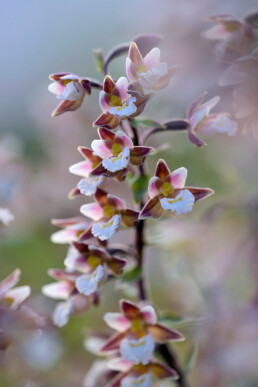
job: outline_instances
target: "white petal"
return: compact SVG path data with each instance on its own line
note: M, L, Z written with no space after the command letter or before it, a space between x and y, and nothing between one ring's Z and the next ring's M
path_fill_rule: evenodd
M9 209L5 208L0 208L0 222L1 222L5 225L7 226L14 218L14 216L10 211Z
M69 319L73 306L72 302L73 301L69 300L65 302L61 302L56 305L53 315L53 321L56 326L61 327L62 327L68 323Z
M80 181L78 184L78 189L80 190L81 194L83 194L87 196L90 196L96 193L97 187L104 181L104 177L102 176L99 176L95 177L88 177L80 180Z
M192 208L195 200L194 196L189 190L185 189L184 189L174 198L164 198L160 199L160 203L163 209L165 210L169 210L177 215L181 215L192 211Z
M11 307L11 309L15 309L29 296L31 292L31 288L28 286L21 286L10 290L5 293L4 298L11 300L12 300Z
M92 234L96 237L98 237L101 241L106 240L112 237L113 235L119 227L121 222L121 216L116 214L106 222L102 221L95 223L92 228Z
M64 100L75 101L83 97L83 96L85 92L83 86L78 82L76 82L72 81L68 83L65 88L62 95L58 95L57 98L60 99Z
M130 160L130 152L129 148L125 147L122 151L118 156L111 157L104 160L102 162L103 167L107 169L108 171L113 172L126 168Z
M83 294L88 296L94 293L98 288L99 284L104 276L104 267L100 264L94 271L93 273L83 275L77 278L76 283L76 287L79 292Z
M137 340L128 338L126 338L121 342L120 351L122 356L126 361L130 361L136 364L142 363L144 365L148 364L148 363L151 358L152 357L155 345L151 335L147 334L147 335Z
M151 387L152 383L151 381L151 377L149 373L146 373L138 377L128 376L122 379L121 383L121 387Z
M136 97L131 97L121 106L113 107L109 109L109 113L119 118L124 117L128 117L135 113L137 110L137 106L133 103L136 102Z
M69 246L66 257L64 261L64 265L65 265L67 269L71 270L71 271L76 269L75 261L79 254L78 250L74 247L73 246Z

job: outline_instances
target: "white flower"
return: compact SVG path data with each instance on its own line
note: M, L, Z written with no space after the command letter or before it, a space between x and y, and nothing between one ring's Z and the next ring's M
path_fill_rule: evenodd
M181 215L192 211L192 208L195 200L194 196L189 190L185 189L184 189L174 198L162 198L160 199L160 203L163 209L166 210L170 210L177 215Z
M121 380L121 387L135 387L133 386L140 387L151 387L152 383L151 382L151 377L149 373L146 373L136 378L131 376L128 376Z
M112 236L116 231L119 227L121 222L121 216L116 214L106 222L102 221L97 222L93 225L92 230L92 234L96 237L98 237L101 241L106 240L112 237Z
M152 356L155 346L152 337L148 334L138 340L126 338L121 342L120 351L122 356L126 361L130 361L136 364L142 363L144 365L148 364L148 363Z
M61 327L62 327L68 323L69 319L73 306L72 300L68 300L68 301L58 303L55 308L53 315L53 321L56 326Z
M168 71L168 67L166 63L159 63L158 67L154 67L147 71L141 72L139 75L139 82L142 87L146 89L152 89L156 84L162 76L166 75Z
M131 116L133 114L137 111L137 106L133 103L136 102L136 97L130 97L129 99L120 106L112 107L109 109L109 113L118 117L118 118Z
M100 176L96 177L88 177L80 180L80 181L78 184L78 189L80 190L81 194L83 194L87 196L90 196L96 193L97 187L104 181L104 177L103 176Z
M0 220L3 224L7 226L14 218L14 216L10 211L10 210L6 208L1 208L0 206Z
M230 136L231 136L235 135L238 129L238 127L237 122L233 121L229 118L228 114L224 113L222 113L215 118L210 128L219 133L226 133ZM202 132L200 131L199 131L200 133Z
M73 101L75 101L83 97L85 92L84 88L83 87L79 82L75 81L70 81L66 86L64 90L63 89L63 94L57 96L58 99ZM62 79L64 78L63 76Z
M124 169L128 164L130 160L130 149L126 147L122 149L122 152L117 156L111 157L103 160L102 163L103 167L107 169L108 171L113 172Z
M84 295L88 296L92 294L96 291L97 291L99 284L103 278L104 276L104 266L100 265L90 274L81 275L81 276L77 278L76 283L76 287L79 292L84 294Z

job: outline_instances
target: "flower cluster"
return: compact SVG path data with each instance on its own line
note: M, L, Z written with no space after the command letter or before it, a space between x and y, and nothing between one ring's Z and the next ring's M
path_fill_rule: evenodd
M185 338L177 331L168 328L158 323L156 313L153 307L149 305L139 306L129 301L121 300L120 305L121 313L109 313L105 314L104 319L107 324L118 332L109 338L103 345L100 351L104 353L106 352L115 351L120 354L120 357L112 359L109 363L109 367L114 370L119 371L119 373L109 385L111 387L119 386L123 387L130 386L150 386L152 374L160 379L169 378L175 379L178 377L176 371L162 363L155 360L153 356L155 347L155 343L164 343L170 340L175 341L181 341Z
M109 387L150 387L152 375L160 379L167 378L178 379L177 370L170 368L167 364L157 361L154 356L159 347L158 343L165 345L170 340L183 340L183 336L178 332L159 324L155 310L147 301L142 275L133 277L137 271L141 273L143 262L144 236L143 232L144 220L149 217L155 218L161 217L166 210L175 215L182 215L191 212L196 201L207 197L214 192L209 188L185 187L187 171L183 166L171 173L165 161L159 160L156 167L155 175L150 178L146 171L145 161L154 149L146 145L146 141L153 132L148 128L146 133L140 136L138 131L137 118L155 91L165 88L180 66L170 66L160 60L160 49L150 44L159 40L153 36L142 36L135 39L131 44L116 47L107 57L100 67L104 70L103 85L93 80L68 73L50 75L53 82L49 87L62 101L54 113L56 115L79 108L86 94L90 94L92 88L100 89L99 102L102 112L92 125L98 127L99 139L92 140L91 147L79 146L79 151L84 160L70 166L70 172L80 177L80 180L70 193L70 199L80 195L96 199L82 205L80 211L83 216L65 219L54 219L53 224L62 227L60 231L54 233L51 238L54 243L69 243L69 248L64 263L65 269L50 269L49 273L57 282L43 286L43 294L62 301L57 304L53 316L54 323L60 327L65 325L71 316L86 311L91 304L98 304L100 297L100 289L106 282L114 277L132 276L134 285L139 291L139 304L124 300L120 302L121 313L106 313L104 318L107 324L118 332L105 342L100 350L102 354L112 354L113 358L109 366L116 374L115 378L110 382ZM208 136L217 132L232 134L236 132L236 124L229 119L227 113L208 114L218 101L218 96L204 104L204 93L187 109L187 119L175 122L188 130L189 139L198 147L204 143L197 135ZM136 203L127 207L117 191L115 195L109 191L113 179L120 184L129 183ZM108 64L122 53L127 54L125 70L127 78L123 76L115 81L108 73ZM131 242L128 237L125 245L114 246L111 239L121 228L128 229L133 227L136 231L136 240ZM174 126L173 121L168 124L159 126L157 130L165 130ZM149 200L145 197L148 190Z
M258 100L257 76L258 64L258 36L257 32L258 22L258 15L257 11L248 15L242 21L231 15L222 15L210 17L209 20L217 24L205 34L208 39L218 40L215 50L216 56L219 61L226 62L228 66L222 75L219 81L220 86L234 86L233 93L233 105L235 112L235 117L240 120L244 119L243 126L243 131L253 131L256 137L258 136L257 128L258 116L256 107Z

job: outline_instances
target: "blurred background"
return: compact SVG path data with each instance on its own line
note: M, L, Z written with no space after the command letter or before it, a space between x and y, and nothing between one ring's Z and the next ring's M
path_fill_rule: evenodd
M68 172L69 165L82 160L77 150L78 145L89 146L97 134L91 123L100 115L97 91L86 97L82 108L53 119L50 114L57 104L56 97L48 92L48 74L65 71L102 80L95 69L92 49L102 48L105 54L115 45L129 41L140 33L156 33L165 36L161 46L162 60L172 65L181 65L182 69L167 88L156 94L142 114L156 120L166 121L171 118L184 118L187 105L205 89L209 99L217 95L223 97L215 111L228 111L232 113L232 88L218 86L218 80L227 66L217 62L213 52L214 42L203 38L203 32L213 26L204 16L227 13L242 17L257 6L257 0L223 0L140 1L120 2L112 0L106 2L98 0L51 1L37 2L28 0L24 2L4 2L1 7L0 44L2 54L0 64L2 95L0 109L0 207L8 207L16 218L8 227L0 230L0 271L2 279L18 266L23 271L21 284L29 284L32 288L32 296L28 302L40 313L50 316L55 304L40 294L42 286L52 280L46 275L49 267L62 267L67 247L50 243L50 234L57 230L49 224L51 218L77 216L85 198L68 200L66 196L79 179ZM152 138L149 143L154 147L167 142L171 147L148 161L148 168L151 176L158 157L164 157L172 170L184 165L189 170L188 185L207 186L215 190L216 194L203 203L196 205L194 211L182 220L168 219L149 223L148 239L157 245L147 251L146 275L151 299L164 313L164 320L183 331L188 340L175 346L181 362L189 373L190 386L203 387L254 387L258 385L258 245L257 238L258 216L258 186L257 159L258 143L251 132L244 135L240 126L238 134L233 138L226 135L218 135L207 140L208 146L199 149L190 143L185 132L164 134ZM108 330L102 322L102 315L107 311L117 311L119 298L124 295L123 290L113 293L114 283L109 283L102 294L100 308L90 308L86 315L71 319L70 323L60 330L51 327L43 338L36 335L20 339L17 347L0 356L0 386L25 387L81 386L94 357L85 351L83 341L90 327ZM114 78L125 75L125 56L110 65L111 74ZM121 197L126 192L121 186Z

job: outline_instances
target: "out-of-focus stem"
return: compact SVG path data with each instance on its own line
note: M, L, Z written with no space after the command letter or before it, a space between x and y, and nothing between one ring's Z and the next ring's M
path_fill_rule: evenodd
M146 292L143 274L144 256L144 251L145 243L144 232L145 220L140 220L135 227L136 234L135 245L136 255L139 267L141 268L141 274L140 278L137 283L138 289L138 294L139 300L143 301L148 299ZM168 346L167 344L161 344L157 346L157 350L166 363L177 372L179 377L176 382L179 387L190 387L186 379L184 372L180 366L176 354ZM136 128L132 125L131 127L132 129L134 144L135 146L139 145L139 138L138 133ZM144 175L145 173L143 164L139 168L139 174ZM144 200L142 199L139 205L140 211L144 206Z

